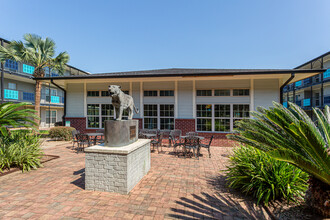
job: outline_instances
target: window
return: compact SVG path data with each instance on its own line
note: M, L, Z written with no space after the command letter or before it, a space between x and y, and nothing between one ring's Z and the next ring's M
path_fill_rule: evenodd
M197 90L196 95L199 96L212 96L212 90Z
M172 90L160 90L160 96L174 96L174 91Z
M108 91L101 91L101 96L103 97L110 96Z
M325 96L324 99L324 104L329 104L330 102L330 96Z
M48 111L47 109L46 114L46 124L52 124L56 123L56 110L52 111Z
M160 104L160 129L163 130L173 130L174 128L174 105L170 104Z
M227 89L223 90L214 90L214 95L217 96L230 96L230 89Z
M88 104L87 107L87 127L90 128L99 128L100 122L99 113L99 104Z
M34 93L31 93L23 92L23 100L32 101L34 101L35 98Z
M233 96L249 96L249 89L234 89L233 92Z
M114 106L113 108L112 104L101 104L101 114L102 120L101 118L102 122L102 128L104 128L104 122L105 120L109 120L114 119Z
M7 59L5 63L5 67L12 70L18 70L18 63L15 61L8 59Z
M47 102L51 102L50 101L55 103L59 103L59 97L57 97L57 90L55 89L50 89L49 91L49 88L46 88L45 91L45 98Z
M25 64L23 64L23 71L24 73L33 74L35 68L32 66Z
M196 114L197 118L196 123L196 127L197 131L201 131L226 132L230 132L234 125L234 121L249 117L249 104L196 104Z
M220 104L216 104L215 106L214 104L214 114L215 122L214 120L215 126L215 131L219 131L226 132L230 131L230 112L231 112L230 108L231 106L229 104L225 105Z
M200 104L202 105L197 105L197 109L196 107L197 113L197 131L212 131L212 105Z
M99 95L99 91L87 91L87 97L98 97Z
M153 90L155 91L144 91L144 96L158 96L157 93L158 93L157 90Z
M242 119L250 117L249 116L249 105L247 104L234 104L233 107L233 127L235 127L236 120L237 121L238 121Z
M157 105L144 105L144 128L147 129L156 129L158 128L157 124L158 118L158 110Z
M16 83L8 83L8 89L15 90L16 90Z

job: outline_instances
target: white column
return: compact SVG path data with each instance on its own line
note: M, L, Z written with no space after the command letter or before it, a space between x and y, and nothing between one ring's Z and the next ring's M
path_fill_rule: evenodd
M140 118L143 118L143 83L141 80L140 85Z
M173 107L175 107L174 111L175 110L174 114L175 118L178 118L178 82L176 79L175 84L175 89L174 91L175 95L174 93L175 97L175 106Z
M255 110L254 107L254 79L250 79L250 111L254 111Z
M84 94L83 92L84 96L84 117L87 117L87 88L86 81L84 81Z
M192 93L193 99L192 101L193 105L193 118L196 119L196 82L197 81L193 80L193 89Z

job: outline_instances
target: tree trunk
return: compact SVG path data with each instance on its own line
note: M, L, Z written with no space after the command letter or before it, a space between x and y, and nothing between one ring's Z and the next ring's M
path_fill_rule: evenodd
M318 213L325 217L330 217L330 186L327 184L313 177L312 176L309 180L309 188L306 193L305 200L307 205L309 206Z
M39 118L41 117L40 112L40 102L41 90L42 82L38 80L36 81L35 94L35 107L36 113L39 117ZM35 119L35 121L38 125L38 127L40 123L40 119Z

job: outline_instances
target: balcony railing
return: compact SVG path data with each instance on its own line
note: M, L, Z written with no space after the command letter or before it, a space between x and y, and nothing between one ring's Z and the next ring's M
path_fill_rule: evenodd
M41 103L44 104L50 104L48 103L54 104L58 104L63 105L64 101L64 97L62 96L51 96L47 94L43 93L41 95Z

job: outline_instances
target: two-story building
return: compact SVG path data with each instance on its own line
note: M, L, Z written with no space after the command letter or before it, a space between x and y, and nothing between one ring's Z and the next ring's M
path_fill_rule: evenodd
M31 104L30 108L34 108L35 96L35 81L32 76L34 69L34 67L26 63L22 63L11 60L7 60L0 68L1 74L0 93L4 95L0 97L0 102L12 102L16 103L23 102L30 102ZM41 98L40 102L41 118L40 128L52 127L57 122L62 122L62 118L64 113L64 91L51 83L47 82L42 85ZM68 65L67 64L64 76L77 76L88 75L88 73L72 66ZM58 73L47 68L45 69L46 77L59 77ZM0 43L5 46L10 42L7 40L0 38Z
M330 52L328 52L307 62L295 68L300 70L307 69L325 69L324 72L311 77L309 77L294 83L291 83L284 88L284 92L283 97L284 101L284 105L287 106L287 101L292 102L303 108L311 117L313 117L312 110L313 107L317 107L323 109L325 105L330 105Z

